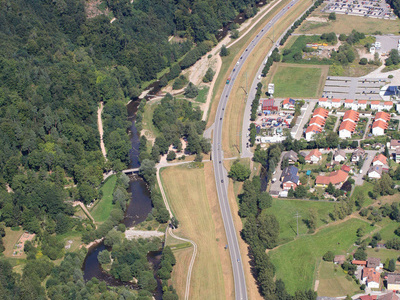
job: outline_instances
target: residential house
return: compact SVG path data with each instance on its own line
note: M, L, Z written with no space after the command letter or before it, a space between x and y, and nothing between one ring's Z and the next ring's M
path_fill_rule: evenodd
M339 128L339 137L343 139L350 138L351 138L352 133L355 131L356 127L356 123L353 122L349 120L345 120L347 121L342 122Z
M284 109L288 109L293 110L295 109L295 100L290 98L285 98L287 99L283 100L282 104L282 108Z
M329 183L332 183L333 185L338 187L346 181L348 177L348 174L345 172L341 170L339 170L337 171L331 172L330 175L326 176L324 176L320 175L316 177L316 185L324 187L329 185Z
M364 268L367 264L367 261L361 260L353 260L352 263L354 265L360 266L364 266Z
M399 148L397 149L396 150L395 155L395 159L396 163L400 163L400 148Z
M321 116L315 116L317 117L313 117L310 119L309 126L315 125L321 127L322 129L325 125L326 121L325 119L320 117Z
M346 154L344 150L339 149L334 152L333 157L334 161L339 162L345 161L346 159Z
M346 99L344 103L344 107L347 108L357 110L358 106L356 102L355 101L355 100L350 99Z
M340 108L342 104L340 99L335 98L333 99L332 100L332 107L335 108Z
M322 117L323 118L327 118L329 114L329 111L321 107L318 107L318 108L314 110L313 115L313 117L318 116Z
M378 120L385 122L389 122L390 120L390 114L386 112L380 111L382 112L377 112L374 118L374 121L380 121Z
M387 275L387 289L393 291L400 291L400 274L392 273Z
M344 115L343 118L343 122L348 121L352 121L350 122L357 123L359 120L359 112L358 112L354 110L347 110Z
M400 149L400 140L394 140L392 139L390 143L390 149L393 150Z
M361 159L364 158L365 154L365 150L360 147L358 147L352 154L351 161L353 162L357 162Z
M385 121L377 120L379 121L374 121L372 125L372 134L375 136L381 136L385 134L385 131L388 127L388 123L384 122Z
M397 294L393 292L391 292L386 294L378 297L379 300L398 300L400 299L398 295L397 297Z
M383 105L383 109L389 111L390 111L393 106L393 102L391 101L385 101Z
M314 135L321 132L322 130L322 128L316 125L312 125L307 127L305 135L307 141L311 141L312 140Z
M372 101L370 102L371 110L376 110L381 111L383 108L383 106L380 101Z
M351 171L351 167L347 165L343 165L341 168L341 170L347 173L349 173Z
M333 263L334 261L334 264L342 265L346 260L346 259L345 255L336 255L334 258Z
M291 150L287 152L283 157L283 159L287 159L289 163L289 164L293 164L297 162L298 160L298 155L295 151Z
M328 108L328 109L332 108L332 103L326 98L320 98L318 102L318 105L324 108Z
M378 272L373 268L364 267L362 273L362 282L368 286L366 287L372 288L379 289L380 275L380 273Z
M269 111L278 111L278 107L276 106L274 106L274 99L263 99L262 102L262 110L265 114L266 113Z
M294 191L299 183L298 168L297 168L293 166L289 166L283 169L281 179L282 181L282 188L287 191L291 189L291 187Z
M362 110L366 110L367 108L367 100L358 100L357 105L358 109Z
M312 149L309 154L305 156L305 162L313 164L313 163L317 163L322 159L322 155L320 151L317 149Z
M375 300L377 299L377 295L363 295L358 297L360 298L358 299L363 300Z
M368 171L367 174L369 178L378 179L380 179L382 175L382 166L378 165L374 166L371 166Z
M367 268L372 268L376 270L382 269L383 268L383 264L381 263L380 258L370 257L367 260Z
M374 166L378 165L382 166L383 171L389 171L388 161L387 157L382 154L377 154L379 155L375 156L372 162L373 167Z

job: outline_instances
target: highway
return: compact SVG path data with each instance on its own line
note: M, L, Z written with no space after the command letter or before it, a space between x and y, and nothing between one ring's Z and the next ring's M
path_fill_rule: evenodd
M217 191L221 212L226 233L231 260L234 278L235 292L235 299L240 300L248 299L245 278L238 240L235 230L228 198L228 182L227 172L223 165L222 136L222 132L225 109L227 103L234 83L237 75L251 52L267 32L272 28L274 24L278 22L292 6L300 0L293 0L273 17L269 23L262 29L243 52L230 75L231 80L225 86L220 99L216 114L214 125L214 131L212 147L212 157ZM247 154L250 149L241 147ZM248 97L247 101L251 102L253 98Z

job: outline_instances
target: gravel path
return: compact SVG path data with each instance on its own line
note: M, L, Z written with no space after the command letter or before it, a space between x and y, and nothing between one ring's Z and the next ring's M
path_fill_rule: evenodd
M164 235L164 232L156 231L150 231L136 230L133 228L131 229L127 229L125 232L125 237L129 240L141 238L160 237Z

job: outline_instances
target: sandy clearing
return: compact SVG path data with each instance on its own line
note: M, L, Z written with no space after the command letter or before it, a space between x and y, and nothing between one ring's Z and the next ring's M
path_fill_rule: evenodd
M97 117L98 129L100 137L100 145L102 153L106 161L107 161L107 155L106 150L103 139L103 130L102 117L101 117L103 109L104 108L103 101L102 102L101 100L100 105L97 111Z
M141 238L146 238L159 237L164 236L164 233L159 231L150 231L136 230L133 228L129 229L128 228L125 232L125 237L129 240Z

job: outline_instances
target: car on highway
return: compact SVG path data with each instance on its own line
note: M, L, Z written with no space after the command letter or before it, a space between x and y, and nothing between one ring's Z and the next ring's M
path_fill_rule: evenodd
M237 262L240 262L240 259L238 257Z

